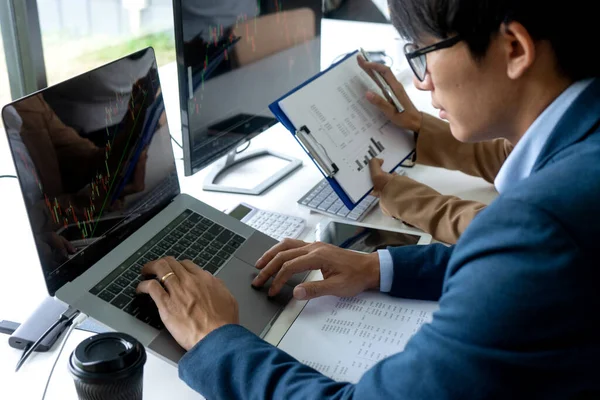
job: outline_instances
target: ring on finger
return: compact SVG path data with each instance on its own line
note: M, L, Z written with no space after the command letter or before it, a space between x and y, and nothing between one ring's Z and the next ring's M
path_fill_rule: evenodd
M169 272L160 278L159 282L163 285L165 284L166 280L175 275L176 274L172 271Z

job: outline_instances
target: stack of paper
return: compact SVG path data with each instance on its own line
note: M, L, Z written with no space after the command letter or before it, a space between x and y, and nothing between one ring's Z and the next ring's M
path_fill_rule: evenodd
M336 380L356 383L365 371L381 360L403 350L407 342L420 328L422 324L431 321L433 312L438 309L438 302L401 299L392 297L378 292L366 292L351 298L339 298L332 295L310 300L277 346L303 363Z

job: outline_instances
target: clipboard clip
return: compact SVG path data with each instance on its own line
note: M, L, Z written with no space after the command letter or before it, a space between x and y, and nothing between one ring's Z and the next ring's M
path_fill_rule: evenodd
M335 163L330 159L326 152L318 149L320 145L313 135L310 134L310 130L304 125L294 132L298 139L323 172L325 176L332 178L339 170Z

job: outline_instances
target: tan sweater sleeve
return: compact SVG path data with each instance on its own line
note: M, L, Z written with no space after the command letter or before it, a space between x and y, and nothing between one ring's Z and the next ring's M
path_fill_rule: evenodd
M473 201L463 200L454 196L443 195L431 188L408 177L396 175L384 188L380 197L380 207L384 213L431 234L434 239L450 244L454 244L478 212L485 208L485 204Z
M454 244L478 212L485 208L485 204L474 201L463 200L455 196L443 195L429 187L405 176L395 176L386 186L380 195L380 206L385 213L406 223L429 233L438 241ZM457 170L472 176L481 177L489 182L493 182L502 165L512 150L513 145L503 139L477 143L462 143L453 137L448 123L423 112L423 119L417 142L417 163L452 170Z
M416 161L420 164L453 170L457 170L472 176L480 177L492 183L501 167L513 148L512 144L503 138L490 141L475 143L463 143L454 138L447 122L423 112L423 119L417 142L416 155Z

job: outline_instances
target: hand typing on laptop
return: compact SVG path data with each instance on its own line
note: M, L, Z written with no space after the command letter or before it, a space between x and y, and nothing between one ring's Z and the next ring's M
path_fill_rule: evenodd
M157 278L140 282L137 288L138 293L148 293L156 304L162 321L173 337L184 349L189 350L210 333L225 325L239 323L238 303L222 281L189 260L179 261L170 256L145 264L141 271L143 275L151 275ZM271 248L257 261L256 266L261 271L251 284L256 287L262 287L271 277L275 277L267 295L276 296L288 280L295 274L311 270L320 269L325 277L322 281L301 283L294 290L294 297L298 299L309 299L325 295L352 296L369 289L377 288L379 284L379 261L377 253L367 254L359 253L319 242L309 243L292 239L286 239Z
M341 297L354 296L366 290L379 287L379 261L377 253L366 254L340 248L336 246L319 242L308 243L300 240L290 239L285 239L267 251L257 262L256 267L261 271L252 284L257 287L262 287L272 276L274 279L269 290L270 297L276 295L286 282L295 274L320 269L325 280L316 282L307 282L296 286L293 293L296 299L305 300L326 295L333 295Z
M150 294L158 308L162 321L177 342L186 350L190 349L212 331L224 325L239 323L238 303L222 281L189 260L179 261L172 257L166 257L146 264L142 269L142 275L155 275L157 279L143 280L138 286L138 292Z
M48 293L114 329L134 336L146 347L176 364L186 352L166 329L161 317L183 346L188 348L218 326L236 323L257 335L262 336L292 297L293 287L305 277L297 274L275 296L267 298L267 285L261 290L252 289L251 282L258 273L254 266L260 256L278 242L274 239L180 191L154 53L148 48L9 104L2 112L26 205L38 249ZM143 273L161 280L142 284L140 290L150 293L136 296L142 268L147 264ZM96 107L87 107L93 99L104 106L99 115ZM191 260L205 272L196 271L184 260Z

